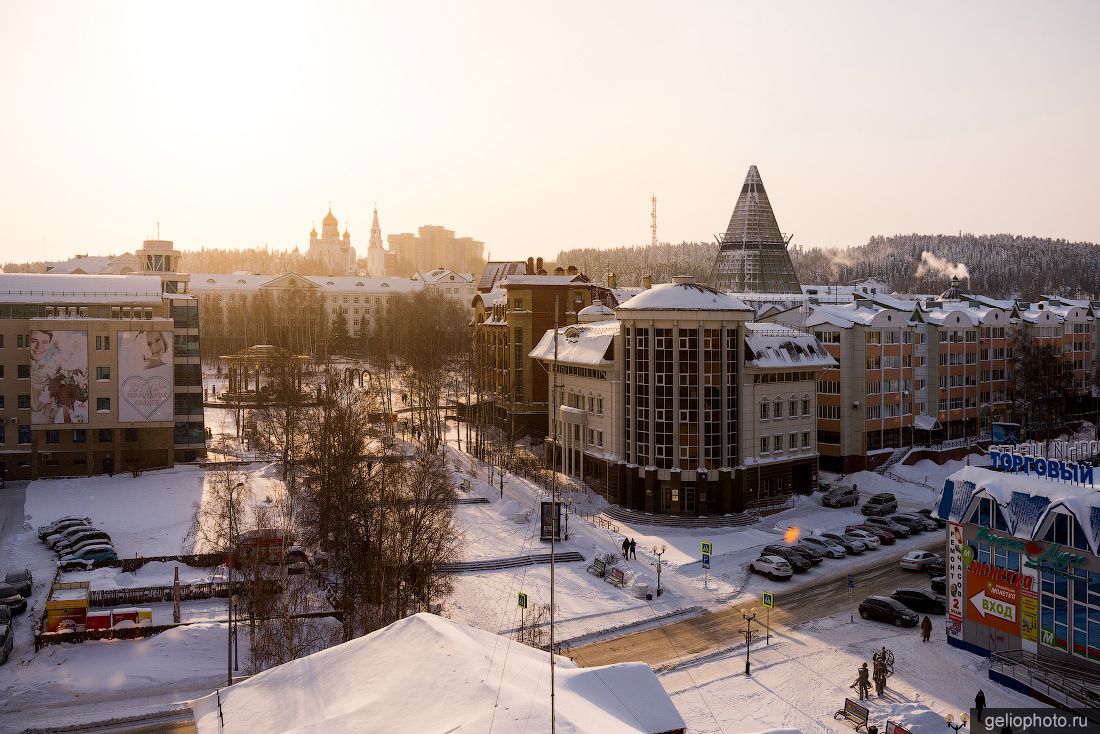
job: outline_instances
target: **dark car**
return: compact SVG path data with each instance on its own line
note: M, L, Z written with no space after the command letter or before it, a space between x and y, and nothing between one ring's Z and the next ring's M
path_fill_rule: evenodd
M945 597L927 590L912 588L898 588L890 597L900 602L913 611L925 613L942 614L946 613L946 602Z
M918 513L936 523L938 527L942 528L946 526L946 520L940 518L936 516L933 516L934 510L926 508L918 511Z
M808 557L815 566L824 560L824 553L820 550L800 542L794 544L790 547Z
M899 627L914 626L919 622L919 615L895 599L879 596L868 596L859 604L859 614L864 619L874 619L890 623Z
M946 576L939 576L931 578L931 590L935 593L945 595L946 593Z
M47 536L76 525L92 525L92 520L88 517L77 516L76 515L59 518L52 523L38 528L37 532L40 539L44 541Z
M905 538L910 536L912 532L909 527L892 521L888 518L878 517L869 517L865 519L864 524L883 529L891 533L897 538Z
M44 542L51 548L55 548L60 543L66 542L71 538L77 535L88 532L104 532L99 528L92 526L76 525L58 533L47 536Z
M923 530L930 531L934 531L939 527L935 521L918 513L899 513L894 517L901 516L912 519L920 523Z
M897 503L895 495L891 493L879 493L868 498L861 509L862 514L866 516L884 516L897 511Z
M918 534L924 532L925 529L923 521L917 519L904 514L895 514L888 517L893 522L908 528L911 534Z
M32 575L29 569L9 572L5 575L4 583L8 584L17 588L20 595L25 598L30 596L32 589Z
M926 565L924 570L932 577L942 576L946 576L946 560L942 558L932 561Z
M774 545L769 545L764 547L761 553L764 555L771 555L778 556L787 561L796 573L802 573L808 571L811 567L812 563L799 553L790 549L786 546Z
M102 530L93 530L80 533L68 537L54 545L52 549L60 555L67 555L74 549L85 543L92 541L103 544L111 544L112 542L110 535Z
M0 664L6 663L13 648L13 640L14 634L10 622L6 623L0 622Z
M847 486L842 486L833 488L822 496L821 500L823 506L836 508L846 506L857 506L860 496L858 491L855 487Z
M859 530L870 533L879 539L880 543L884 545L894 544L896 541L896 536L892 533L884 528L879 526L863 523L865 524L851 525L846 527L845 532L850 532L854 530Z
M20 613L26 611L27 607L27 601L19 592L18 587L5 583L0 583L0 603L8 607L12 613Z

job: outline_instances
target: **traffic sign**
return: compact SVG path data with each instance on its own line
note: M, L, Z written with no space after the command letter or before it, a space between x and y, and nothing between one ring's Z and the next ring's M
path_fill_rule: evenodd
M520 592L518 595L518 606L523 609L527 609L528 603L527 594Z
M711 542L707 541L702 541L700 544L701 554L708 556L713 554L713 546Z
M774 597L772 592L765 591L762 595L762 602L764 606L770 609L774 607Z
M854 589L854 583L855 579L853 574L849 573L847 576L847 587L849 590Z
M710 567L710 563L711 557L709 553L702 553L702 565L705 569Z

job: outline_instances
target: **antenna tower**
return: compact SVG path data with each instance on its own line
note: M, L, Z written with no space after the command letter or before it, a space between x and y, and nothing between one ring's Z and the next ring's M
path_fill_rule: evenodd
M655 194L651 194L651 246L655 248L658 244L657 233L657 198Z

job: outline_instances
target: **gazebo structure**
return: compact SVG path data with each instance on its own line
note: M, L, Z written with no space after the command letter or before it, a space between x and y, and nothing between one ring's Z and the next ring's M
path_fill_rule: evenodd
M255 345L231 355L223 355L219 357L227 365L228 377L228 387L222 400L253 401L262 401L265 394L277 386L275 381L280 378L287 379L296 391L301 391L303 370L310 358L305 355L296 355L282 348L270 345Z

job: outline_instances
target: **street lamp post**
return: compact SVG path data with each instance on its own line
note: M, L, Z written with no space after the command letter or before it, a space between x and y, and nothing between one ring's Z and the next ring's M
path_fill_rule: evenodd
M659 547L653 545L652 550L653 554L658 558L655 564L657 572L657 589L656 593L659 598L662 592L660 580L663 563L661 556L666 552L667 548L664 544Z
M238 631L237 626L234 622L232 635L233 641L233 670L238 671L239 656L238 647ZM230 602L232 609L232 618L236 620L238 613L239 596L235 594L230 598Z
M244 486L244 482L239 482L229 490L229 557L227 561L228 588L227 665L227 686L231 686L233 682L234 658L233 652L235 635L234 602L235 597L233 588L234 572L234 567L236 563L236 548L237 542L236 519L237 506L236 501L236 491Z
M953 714L948 714L945 718L945 722L957 733L958 731L969 723L969 715L966 713L961 713L959 722L955 723Z

